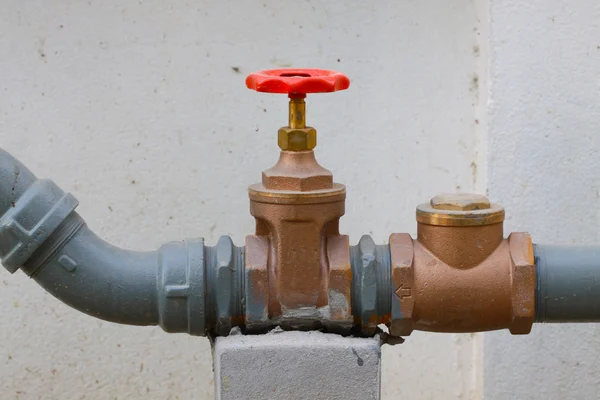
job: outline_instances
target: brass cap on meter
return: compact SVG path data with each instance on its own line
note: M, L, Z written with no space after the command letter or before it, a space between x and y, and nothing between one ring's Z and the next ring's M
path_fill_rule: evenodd
M485 196L477 194L457 193L459 194L441 194L433 197L429 203L425 203L418 206L416 212L416 218L418 223L439 226L478 226L489 225L503 222L505 217L504 208L498 204L490 203L489 199Z

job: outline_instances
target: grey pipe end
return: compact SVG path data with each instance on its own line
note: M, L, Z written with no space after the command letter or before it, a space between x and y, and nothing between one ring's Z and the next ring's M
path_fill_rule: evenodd
M535 322L600 322L600 246L560 246L534 245L536 272L536 299Z

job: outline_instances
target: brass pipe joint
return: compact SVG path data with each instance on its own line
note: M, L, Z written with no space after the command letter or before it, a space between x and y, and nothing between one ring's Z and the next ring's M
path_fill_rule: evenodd
M437 195L430 203L417 206L417 239L413 240L408 234L391 234L390 241L392 292L392 310L390 333L395 336L409 335L413 329L436 332L476 332L508 328L514 334L525 334L530 332L534 318L535 304L535 268L531 238L525 233L513 233L505 240L503 236L504 209L496 204L492 204L482 195Z

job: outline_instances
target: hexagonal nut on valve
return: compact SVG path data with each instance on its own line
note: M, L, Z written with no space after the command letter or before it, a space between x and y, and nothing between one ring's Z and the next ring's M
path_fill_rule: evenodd
M270 324L269 317L269 277L267 268L269 252L269 240L266 236L251 235L246 236L245 257L245 321L246 329L251 332L253 331L257 332L267 328Z
M294 128L284 127L279 129L278 134L278 144L281 150L288 151L306 151L314 149L317 143L317 133L315 129L311 127L301 128Z
M218 335L223 336L228 335L232 327L237 325L236 322L241 316L241 289L242 269L240 261L241 253L229 237L224 236L219 239L216 247L212 250L216 251L214 263L215 270L214 275L213 294L216 320L215 329Z
M512 285L511 289L512 319L509 329L512 334L528 334L531 330L535 315L535 289L536 285L534 253L531 238L528 233L511 233L508 238L509 244L509 248L512 264Z
M414 252L413 241L409 234L391 234L389 241L391 260L392 302L391 313L390 334L393 336L409 336L413 329L413 314L415 303L413 290L414 282L414 273L413 266Z

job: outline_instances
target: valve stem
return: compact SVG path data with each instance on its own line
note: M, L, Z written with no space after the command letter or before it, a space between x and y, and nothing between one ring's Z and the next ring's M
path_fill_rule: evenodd
M300 96L290 96L289 107L289 127L292 128L301 129L306 128L306 105L304 99L305 95Z

